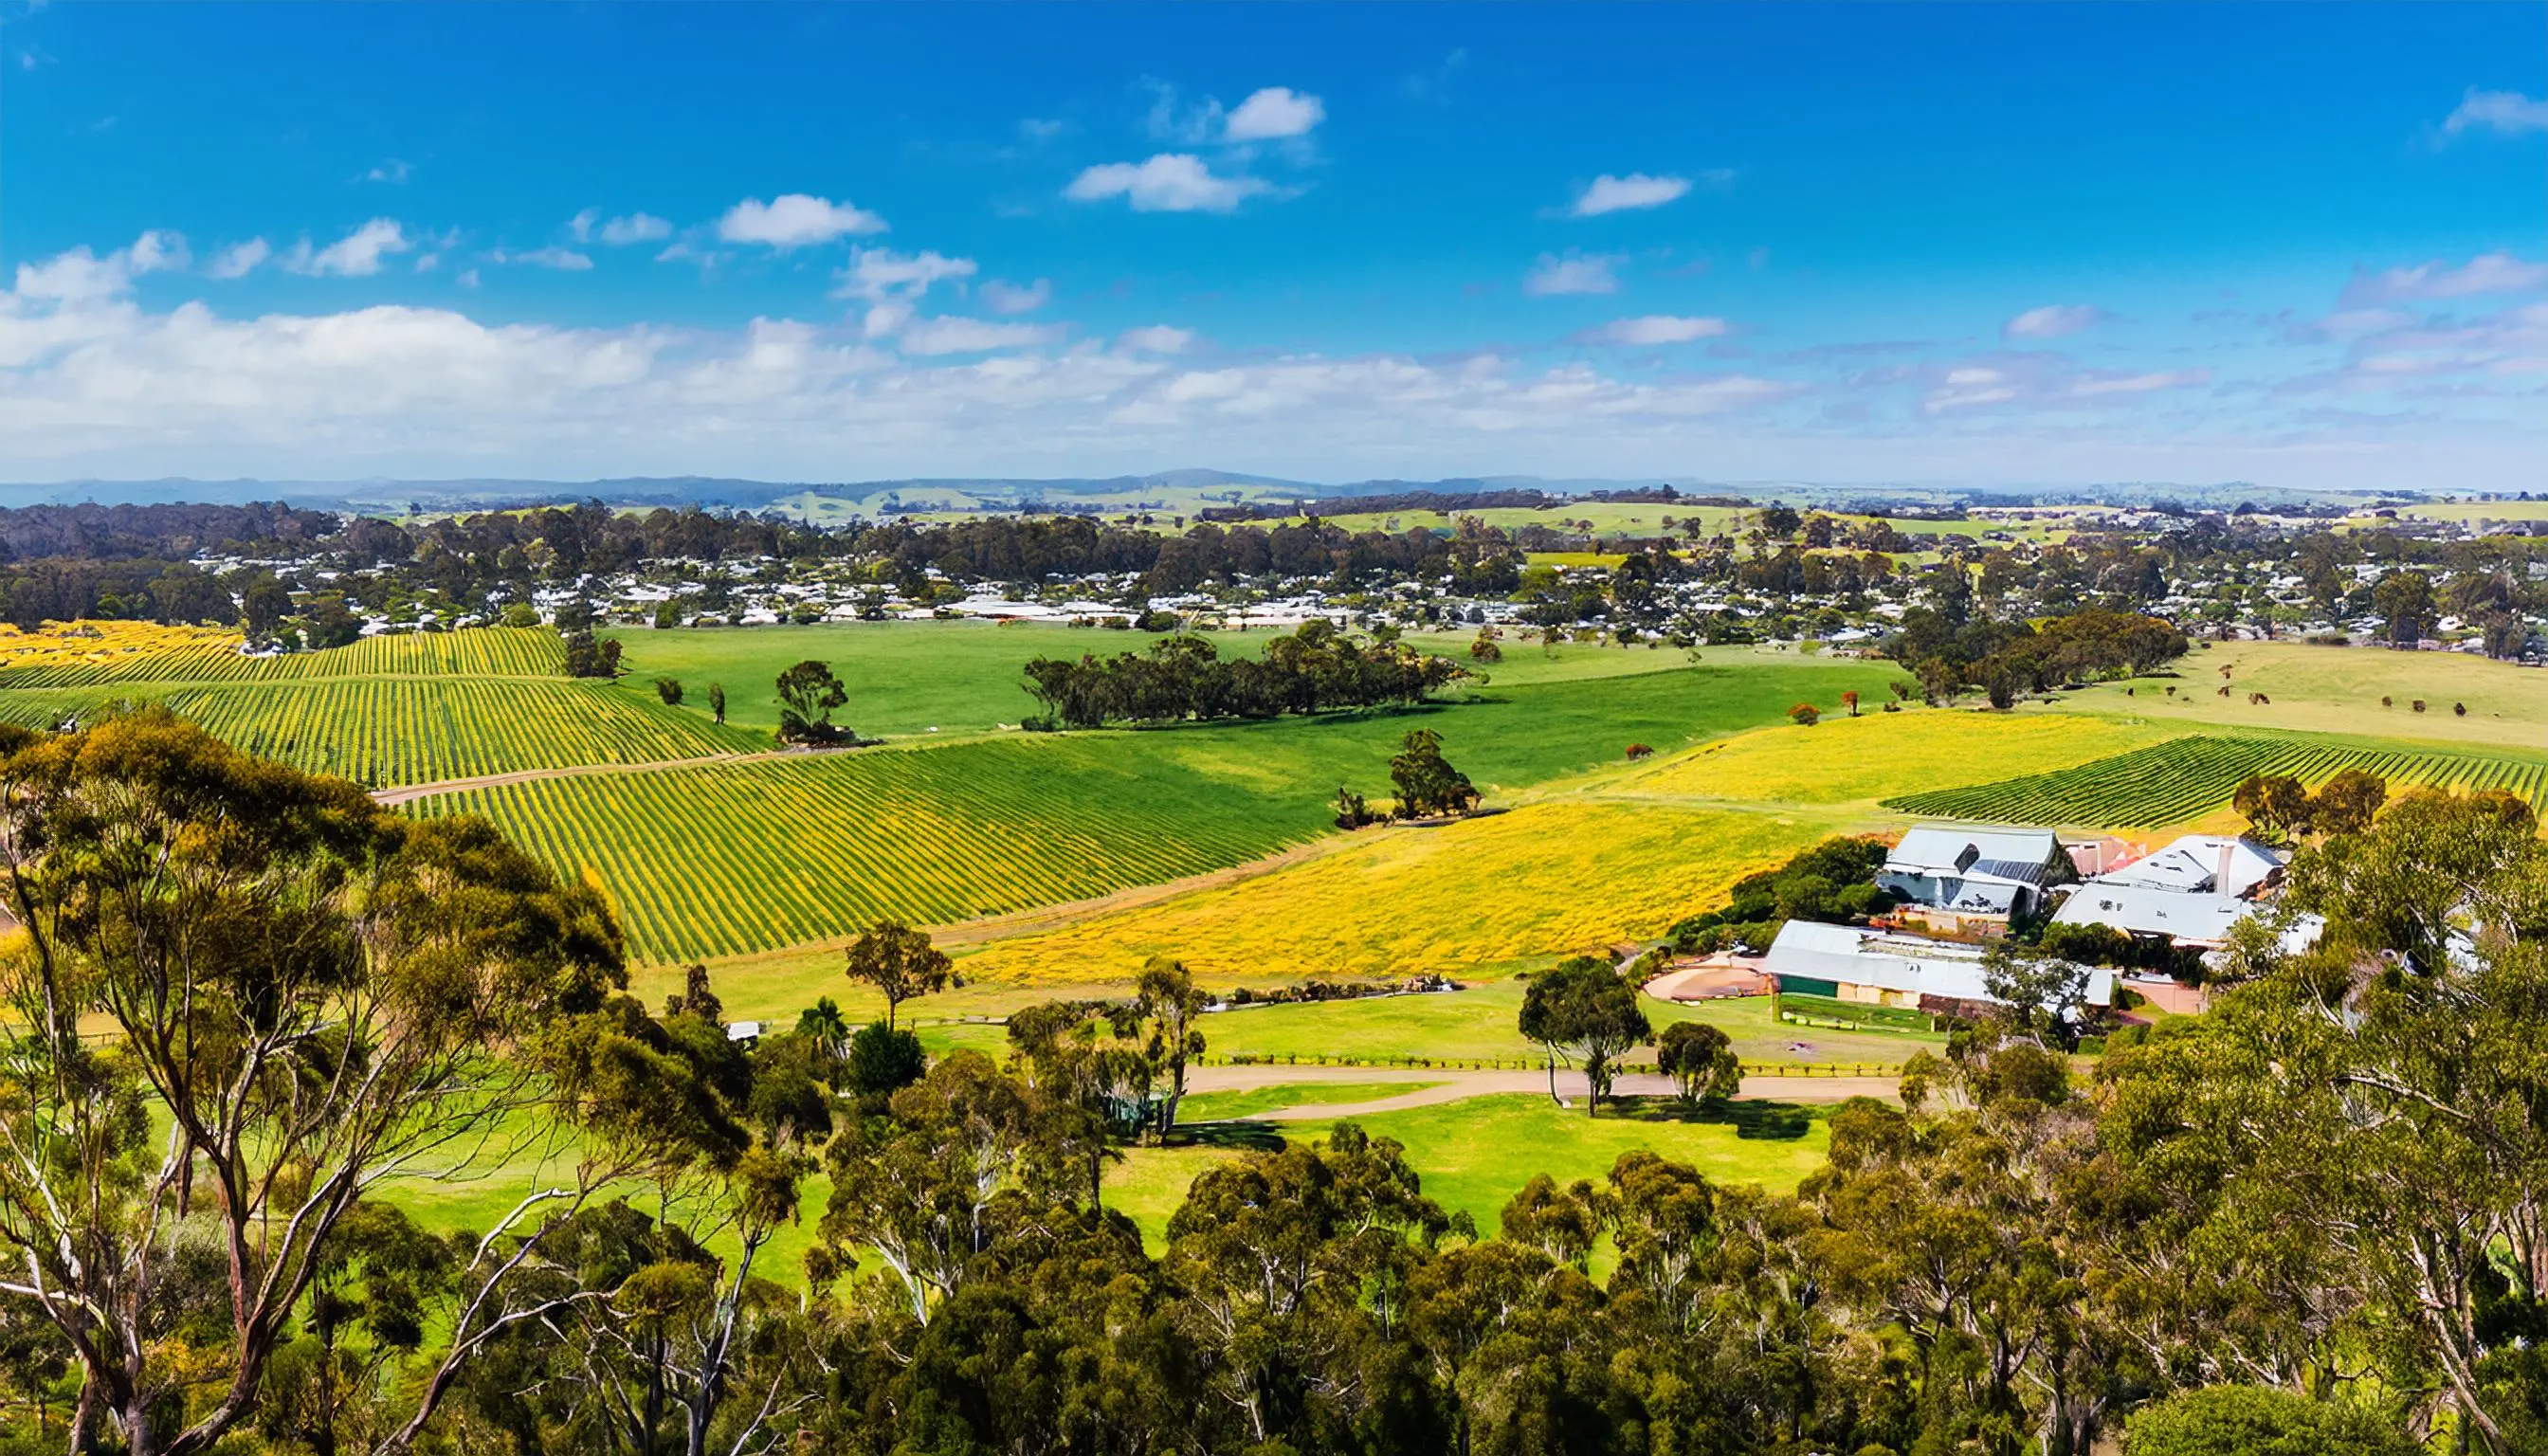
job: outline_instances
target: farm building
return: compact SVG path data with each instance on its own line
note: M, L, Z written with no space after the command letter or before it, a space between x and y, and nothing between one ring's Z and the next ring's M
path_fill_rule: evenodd
M1956 1014L1962 1005L1998 1003L1985 986L1982 947L1856 927L1789 920L1781 928L1764 963L1781 993L1824 996L1870 1005L1913 1007L1939 1014ZM2104 967L2089 967L2085 998L2090 1005L2112 1005L2115 971Z
M1874 882L1900 896L1941 929L1962 929L1961 920L2004 922L2010 915L2030 913L2041 903L2046 885L2055 880L2068 863L2055 835L2050 830L1933 824L1915 827L1891 850Z
M2222 947L2236 923L2257 912L2260 901L2280 885L2287 858L2281 852L2242 838L2193 834L2179 839L2156 853L2086 881L2059 905L2052 917L2055 924L2106 926L2131 935L2165 940L2178 947L2211 950ZM2322 922L2304 916L2286 939L2299 950L2314 940Z

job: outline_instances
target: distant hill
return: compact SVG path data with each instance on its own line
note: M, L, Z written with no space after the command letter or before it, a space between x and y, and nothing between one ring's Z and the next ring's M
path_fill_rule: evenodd
M1510 475L1423 480L1374 479L1320 484L1205 467L1098 478L925 477L856 482L779 482L708 477L631 477L575 482L516 478L310 480L161 478L149 480L0 484L0 505L284 501L301 506L394 512L549 504L597 500L614 506L686 505L752 510L773 509L825 517L895 510L996 510L1040 505L1078 510L1163 509L1188 514L1213 505L1416 495L1473 496L1534 491L1558 499L1671 487L1684 495L1719 495L1819 505L1889 503L1902 505L2074 503L2145 504L2166 501L2220 509L2244 501L2263 506L2312 502L2355 503L2367 498L2355 493L2298 491L2233 482L2202 484L2120 482L2109 486L1971 489L1937 483L1821 483L1785 480L1744 481L1692 477L1562 478Z

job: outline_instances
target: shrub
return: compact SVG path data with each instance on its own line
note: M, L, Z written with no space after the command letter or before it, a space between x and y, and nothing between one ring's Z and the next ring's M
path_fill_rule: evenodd
M851 1039L848 1056L848 1083L851 1090L864 1097L885 1097L920 1078L926 1072L926 1053L918 1038L906 1030L887 1028L881 1022L864 1025Z
M1790 708L1787 716L1798 726L1813 726L1819 721L1820 711L1816 706L1808 703L1799 703Z
M683 698L683 686L678 679L667 677L660 677L655 680L654 684L660 698L666 705L677 706L681 704Z
M2467 709L2464 702L2454 702L2453 709L2455 716L2466 716L2468 710Z
M2411 705L2413 712L2421 714L2427 710L2427 702L2421 698L2412 700Z
M1626 751L1626 759L1630 762L1636 762L1651 757L1654 752L1650 746L1640 743L1629 745Z
M2185 1392L2137 1410L2125 1424L2125 1456L2414 1456L2421 1448L2376 1411L2360 1405L2318 1401L2290 1391L2246 1386L2214 1386Z

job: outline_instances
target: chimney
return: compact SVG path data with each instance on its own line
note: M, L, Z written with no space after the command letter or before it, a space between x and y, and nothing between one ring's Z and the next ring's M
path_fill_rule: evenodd
M2230 883L2237 842L2234 838L2226 838L2221 842L2213 888L2215 894L2226 897L2232 893Z

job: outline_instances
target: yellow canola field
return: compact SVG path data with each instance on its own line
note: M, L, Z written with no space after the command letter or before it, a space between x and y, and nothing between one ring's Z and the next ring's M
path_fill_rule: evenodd
M1828 717L1812 728L1789 726L1759 729L1656 763L1612 781L1608 790L1621 794L1777 804L1839 805L1869 802L1904 793L1967 786L2075 766L2183 735L2191 728L2072 714L2017 715L1968 710L1914 709L1888 714L1868 708L1858 718Z
M235 654L244 641L236 631L197 626L165 626L153 622L105 620L67 623L49 622L34 633L0 622L0 669L63 668L158 658L187 658L209 653Z
M1174 955L1207 980L1253 982L1449 972L1659 935L1676 921L1719 901L1733 882L1838 831L1823 818L1644 803L1558 801L1438 828L1390 827L1363 831L1337 852L1247 880L1099 915L1060 930L993 944L962 963L968 979L1077 983L1126 979L1153 955Z

